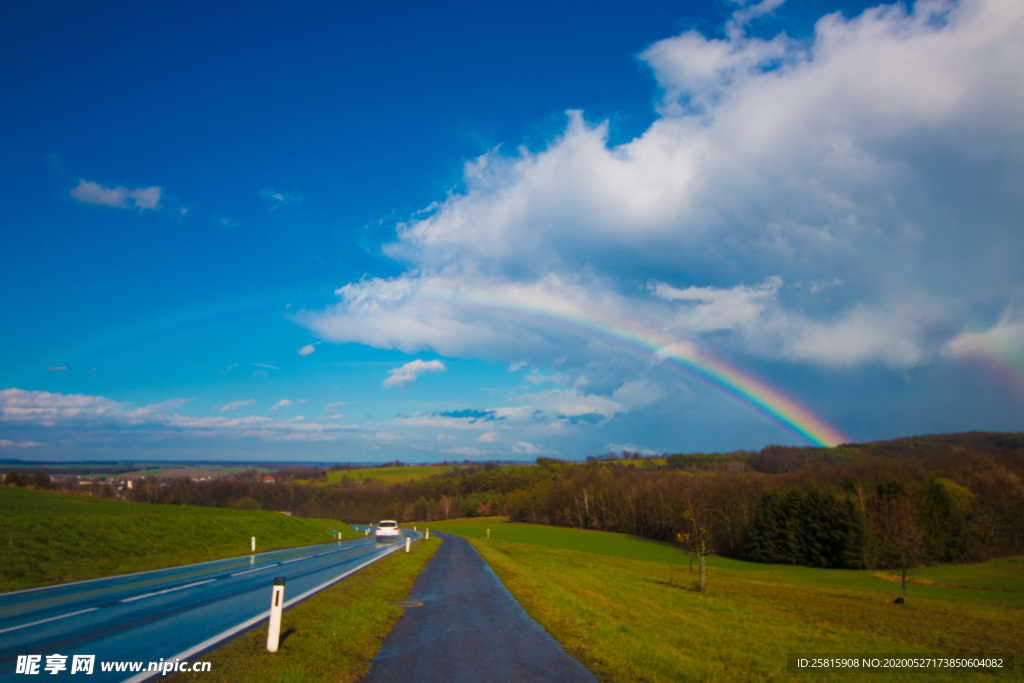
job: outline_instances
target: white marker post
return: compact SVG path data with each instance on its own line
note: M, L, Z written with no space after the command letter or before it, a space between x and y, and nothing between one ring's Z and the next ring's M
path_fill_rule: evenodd
M489 541L491 536L491 532L490 528L487 528L486 531L486 537Z
M408 553L410 552L410 547L411 541L410 537L407 536L405 540L405 552Z
M255 552L256 546L256 537L252 535L251 540L251 552Z
M428 541L430 537L430 531L428 527L425 531L425 537Z
M273 586L268 630L267 645L267 650L272 653L277 652L279 644L284 597L285 577L275 577Z

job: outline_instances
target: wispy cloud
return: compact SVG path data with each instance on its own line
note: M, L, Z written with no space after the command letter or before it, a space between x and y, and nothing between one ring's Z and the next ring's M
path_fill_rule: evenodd
M1024 319L1015 319L1010 315L1006 315L995 325L985 330L964 332L948 342L943 351L951 357L997 357L1009 362L1010 358L1019 359L1024 358Z
M279 411L286 408L290 408L294 405L300 405L303 403L307 402L305 398L282 398L282 399L272 405L274 406L269 409L272 411Z
M608 443L605 450L615 453L627 452L650 456L659 454L659 451L630 443Z
M288 206L298 206L302 204L303 198L298 193L285 192L270 188L266 188L260 191L260 196L268 202L272 211Z
M101 419L106 416L122 414L125 410L124 404L103 397L78 394L67 394L39 391L30 391L17 388L0 389L0 422L24 422L43 425L54 425L65 420L86 421Z
M311 343L302 347L298 350L298 354L302 356L307 356L313 354L316 350L316 343Z
M77 200L86 203L118 208L135 208L147 210L153 210L159 208L163 188L156 186L145 187L132 189L123 186L105 187L95 182L80 179L79 184L70 190L70 195Z
M422 373L443 372L447 370L442 361L438 360L425 361L417 359L389 371L387 378L384 380L383 385L386 388L407 386L416 380Z
M260 363L252 363L252 366L259 368L274 370L280 370L280 367L271 364L265 363Z
M22 441L18 442L5 439L0 439L0 448L32 448L41 447L43 444L39 442L31 441Z
M235 437L260 439L272 441L322 441L335 440L363 434L359 425L325 424L308 420L278 420L262 416L247 416L243 417L182 415L174 411L189 399L173 399L139 407L98 396L55 393L9 388L0 391L0 423L33 428L72 429L79 439L82 430L90 430L94 433L111 435L116 439L142 438L148 436L172 436L183 433L192 436L215 438ZM33 442L10 442L14 444Z
M252 405L256 403L255 399L244 399L246 400L241 400L230 402L222 406L221 411L226 412L237 410L244 407Z
M48 371L53 372L65 372L70 370L69 365L62 365L56 366L48 367Z

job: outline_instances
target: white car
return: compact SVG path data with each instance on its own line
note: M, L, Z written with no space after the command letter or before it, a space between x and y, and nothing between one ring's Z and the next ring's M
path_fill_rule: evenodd
M375 528L374 533L376 540L380 541L385 540L393 540L398 538L400 534L400 530L397 521L393 520L381 520Z

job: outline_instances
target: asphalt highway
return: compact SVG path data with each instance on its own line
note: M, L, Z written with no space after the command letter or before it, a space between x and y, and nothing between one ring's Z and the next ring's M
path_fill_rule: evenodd
M223 639L263 621L268 613L273 578L286 577L285 608L367 564L404 547L404 537L393 543L377 544L372 536L349 541L242 556L230 559L10 593L0 594L0 681L29 680L33 677L15 674L18 655L41 655L40 677L95 681L130 680L133 673L101 673L101 661L149 661L189 659ZM93 675L69 674L74 654L96 655ZM52 676L43 669L50 654L67 655L67 670ZM287 632L287 612L283 628Z

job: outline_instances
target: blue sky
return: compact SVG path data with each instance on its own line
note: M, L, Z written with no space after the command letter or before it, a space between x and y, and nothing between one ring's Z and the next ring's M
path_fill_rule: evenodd
M0 458L392 460L579 457L625 448L644 451L730 450L806 440L755 409L592 330L653 331L758 379L854 440L971 429L1020 430L1024 421L1024 332L1020 182L1024 179L1024 100L1019 77L1024 10L1014 0L936 0L905 5L717 0L674 3L390 3L277 4L239 10L198 5L24 5L4 9L5 141L0 282Z

